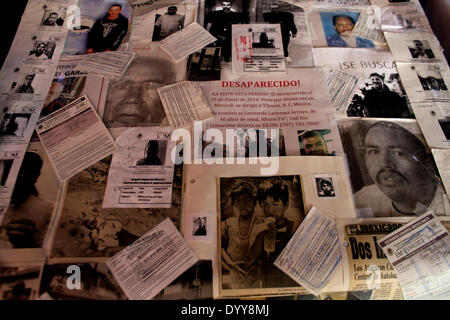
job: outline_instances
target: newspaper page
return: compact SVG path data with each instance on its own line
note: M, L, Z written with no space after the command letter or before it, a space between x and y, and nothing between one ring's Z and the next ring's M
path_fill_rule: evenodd
M87 54L110 51L125 51L128 47L130 35L132 30L132 14L128 5L128 0L107 1L99 0L78 0L76 7L73 7L71 13L72 17L71 22L68 26L69 31L63 53L66 56L72 57ZM115 21L113 23L107 21Z
M421 31L432 32L426 16L420 4L414 1L407 1L409 2L393 3L381 7L379 12L382 31L403 32L414 32Z
M184 1L182 0L128 0L129 5L132 11L133 15L138 16L142 15L162 7L170 5L175 5L180 3Z
M100 160L111 154L116 148L114 141L93 107L86 95L84 95L61 109L39 120L36 130L46 150L60 180L63 181L67 179Z
M387 299L395 294L398 290L399 283L394 269L378 244L378 240L397 229L413 218L400 218L357 219L337 219L336 224L340 240L346 252L344 256L344 268L348 287L348 291L354 291L373 290L373 299Z
M167 219L141 237L132 244L107 261L107 264L120 286L129 299L138 300L147 300L151 299L185 271L194 265L198 260L194 252L187 244L179 232L168 217Z
M188 81L184 81L176 84L158 88L158 93L164 108L167 117L170 124L173 129L184 127L188 127L193 125L194 121L199 121L211 118L212 116L212 112L200 86L196 82Z
M407 224L401 228L380 239L379 244L390 261L396 272L403 290L403 294L406 300L448 300L450 297L450 270L448 266L450 239L449 233L443 225L432 212L427 212Z
M334 219L329 217L313 207L274 263L279 268L297 282L313 293L314 295L318 295L326 286L336 269L338 265L342 263L342 254L338 236Z
M40 116L41 118L46 116L53 112L58 110L81 96L86 95L92 103L96 111L99 115L103 114L109 81L105 78L89 74L87 72L76 70L76 69L82 58L78 57L73 59L61 59L58 66L44 102Z
M99 76L105 77L111 79L120 80L130 64L136 53L130 52L109 52L105 53L97 53L86 56L85 55L75 68L75 71L80 71Z
M363 38L378 42L386 42L382 32L379 17L376 13L377 8L369 7L362 11L352 31L353 35Z
M448 195L450 195L450 150L446 149L432 149L433 156L443 183Z
M419 125L430 148L443 148L450 149L450 118L442 111L448 104L441 102L429 102L427 103L412 103L412 107Z
M357 24L364 7L349 7L342 6L333 8L327 7L317 7L311 10L307 13L308 25L310 31L312 42L314 48L321 47L339 47L362 48L383 48L384 44L380 42L375 42L369 39L362 38L362 37L353 35L354 26Z
M412 120L353 119L339 120L339 128L350 171L350 178L354 192L355 204L360 218L381 217L398 217L406 215L419 215L429 210L433 210L438 216L450 215L449 207L449 200L436 171L431 152L419 127L416 120ZM379 155L394 148L399 152L389 154L387 161ZM395 163L395 169L390 167Z
M360 77L360 81L357 89L350 102L347 106L340 106L343 112L337 113L337 118L352 117L393 118L413 118L413 114L410 108L408 98L404 89L404 80L402 76L402 83L393 58L389 51L373 50L368 49L328 48L314 48L314 54L316 66L322 66L327 68L339 70Z
M194 22L188 26L180 30L165 38L158 43L160 47L168 53L174 60L178 61L186 57L209 44L217 40L216 38L198 24L198 23Z
M331 101L335 110L338 112L345 112L345 109L349 104L357 89L357 85L361 79L356 75L355 75L335 69L329 69L328 74L327 83L329 90Z
M111 166L109 172L107 185L103 203L104 208L116 207L117 208L170 208L172 196L172 187L174 171L174 165L171 160L171 151L175 146L175 142L170 140L171 129L167 127L130 128L119 137L116 141L118 149L113 155Z
M420 32L408 33L386 32L384 34L395 61L400 62L409 62L413 63L417 62L428 63L432 63L445 62L446 60L437 38L432 33Z
M282 40L281 29L279 25L269 24L247 24L243 25L232 25L232 69L234 73L271 72L281 72L286 71L286 66L283 51L283 44Z
M446 63L434 63L426 64L397 62L397 67L409 99L412 102L436 101L443 102L450 102L450 95L448 89L450 82L450 71Z
M211 107L215 113L214 117L210 120L203 121L204 129L213 128L219 129L225 135L226 129L235 129L239 128L261 130L272 128L281 129L286 155L330 155L342 152L340 137L336 128L337 124L333 108L329 96L322 93L328 91L326 86L324 73L321 69L301 68L289 71L287 75L279 75L275 78L266 76L254 77L243 76L217 82L201 82L200 84ZM308 131L315 131L308 134L317 136L322 142L320 148L305 148L303 137ZM279 154L282 154L282 146Z

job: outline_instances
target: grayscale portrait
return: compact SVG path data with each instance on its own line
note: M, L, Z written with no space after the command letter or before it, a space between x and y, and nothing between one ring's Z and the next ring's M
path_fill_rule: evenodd
M126 127L149 126L159 126L164 124L165 113L158 94L157 89L166 85L172 84L178 81L184 80L185 74L183 67L172 61L169 56L160 49L153 47L148 54L137 54L126 72L123 76L120 81L111 81L109 87L103 119L107 127Z
M344 150L347 155L358 215L364 217L416 216L431 210L437 215L450 215L446 212L448 205L448 198L441 182L431 153L426 145L418 127L413 122L373 121L349 121L339 123Z

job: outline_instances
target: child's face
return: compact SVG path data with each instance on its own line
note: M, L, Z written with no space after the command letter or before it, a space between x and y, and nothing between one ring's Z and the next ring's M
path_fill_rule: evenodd
M286 209L286 206L281 199L277 200L276 200L271 196L267 196L267 198L263 201L262 201L260 205L263 210L265 216L268 217L273 217L278 220L279 219L283 217Z
M253 215L254 211L255 204L253 199L251 198L246 194L241 194L234 197L233 198L233 210L235 215L238 216L247 217L245 216Z

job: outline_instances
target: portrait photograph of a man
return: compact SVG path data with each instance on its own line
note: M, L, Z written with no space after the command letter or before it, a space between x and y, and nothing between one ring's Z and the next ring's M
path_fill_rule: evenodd
M64 23L65 16L65 12L64 10L58 11L50 9L51 10L45 10L41 23L41 26L55 27L62 26Z
M160 11L162 9L158 9L156 14L154 27L152 41L158 41L163 39L180 30L184 27L185 19L185 6L177 6L173 5L175 6L170 6ZM162 12L161 14L157 12Z
M56 43L52 41L36 41L33 47L29 53L29 57L32 58L40 60L48 60L52 59L53 55L56 45Z
M103 119L107 127L161 126L166 118L165 114L157 89L164 86L183 80L186 76L182 68L177 68L177 63L173 62L167 54L160 49L153 47L151 55L141 54L136 55L126 72L123 76L120 81L110 81L105 107Z
M446 208L449 208L448 199L440 179L431 153L416 123L410 122L406 123L390 121L356 121L340 122L341 136L343 141L344 149L348 156L351 180L355 194L356 205L359 217L417 216L429 210L434 211L436 215L450 215Z
M346 112L349 117L361 117L384 118L413 118L413 112L408 108L407 97L397 73L392 73L388 74L379 72L372 72L367 77L357 93L353 98Z
M436 58L432 50L429 45L427 40L413 40L411 44L408 47L409 50L411 54L411 57L415 59L432 59Z
M232 24L241 24L249 22L248 15L249 0L220 1L216 0L207 0L204 5L204 28L212 34L217 40L209 46L221 47L222 57L226 62L231 62Z
M109 6L107 13L100 19L96 20L88 35L88 40L86 53L112 51L116 51L121 44L128 31L129 20L121 14L122 10L122 4L118 3L114 3Z
M320 16L328 47L341 47L364 48L371 48L375 47L374 43L370 40L353 35L352 31L359 17L359 12L320 12Z

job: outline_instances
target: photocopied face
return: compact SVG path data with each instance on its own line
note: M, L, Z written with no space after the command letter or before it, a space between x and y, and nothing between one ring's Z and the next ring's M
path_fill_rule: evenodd
M133 61L120 81L111 81L108 92L105 109L104 120L105 124L109 127L116 127L157 126L161 124L165 117L164 111L157 90L159 88L176 82L182 80L176 71L180 69L171 61L167 55L140 55L138 54Z
M395 128L385 127L380 126L369 129L365 141L365 161L370 176L383 193L394 201L400 201L406 199L416 199L422 191L422 189L426 184L431 182L431 174L423 158L419 153L423 153L418 143L414 142L412 134L408 135L407 133Z

